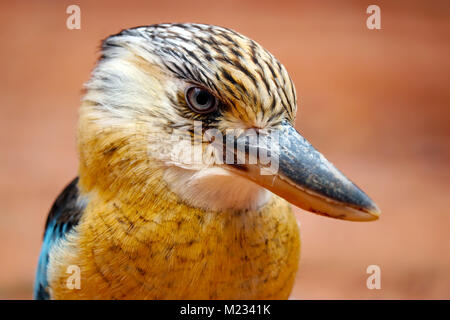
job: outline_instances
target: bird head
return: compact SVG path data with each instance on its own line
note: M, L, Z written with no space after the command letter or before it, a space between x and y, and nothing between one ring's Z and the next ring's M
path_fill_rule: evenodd
M348 220L374 220L379 216L379 210L373 201L320 154L293 128L297 107L295 88L284 66L271 54L254 41L234 31L216 26L197 24L161 24L124 30L103 40L102 55L88 82L80 111L78 142L80 157L80 183L87 192L97 189L112 195L114 190L126 190L145 198L147 193L170 192L189 205L207 210L256 209L262 206L275 194L304 209L327 216Z

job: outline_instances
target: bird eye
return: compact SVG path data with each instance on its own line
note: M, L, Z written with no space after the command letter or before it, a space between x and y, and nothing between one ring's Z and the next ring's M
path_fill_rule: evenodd
M187 87L185 94L187 103L192 110L198 113L208 113L216 110L217 106L217 101L216 97L207 90L200 87L195 86Z

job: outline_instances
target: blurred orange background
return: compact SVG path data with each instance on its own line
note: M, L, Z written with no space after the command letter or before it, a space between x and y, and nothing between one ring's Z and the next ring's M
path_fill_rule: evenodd
M77 173L77 157L75 145L75 130L82 85L87 80L98 56L100 40L124 28L161 22L201 22L232 28L254 39L274 54L287 68L296 85L299 98L299 110L296 127L321 152L374 199L383 211L380 221L369 223L351 223L324 218L296 209L302 229L302 256L299 271L291 299L450 299L450 87L450 1L388 1L319 1L200 1L126 1L2 1L0 5L0 61L2 74L0 80L0 299L31 298L33 281L45 220L51 204L62 189ZM66 7L77 3L81 9L81 30L68 30ZM381 30L368 30L366 9L372 3L381 7ZM368 290L366 267L377 264L381 269L381 290Z

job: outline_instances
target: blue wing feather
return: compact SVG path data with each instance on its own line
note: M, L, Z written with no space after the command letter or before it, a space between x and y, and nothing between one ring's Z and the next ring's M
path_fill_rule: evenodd
M64 238L67 233L72 230L73 227L77 225L81 217L85 207L84 201L80 201L80 196L78 186L78 178L75 178L62 192L55 201L48 216L45 228L43 244L41 250L39 258L35 282L34 293L34 299L45 300L50 298L48 290L48 285L47 274L49 259L49 253L53 245L60 239Z

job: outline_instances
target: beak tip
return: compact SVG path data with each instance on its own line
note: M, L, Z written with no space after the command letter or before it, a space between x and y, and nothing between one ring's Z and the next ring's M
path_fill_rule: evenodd
M366 214L367 221L374 221L379 219L381 214L381 211L379 207L373 202L372 202L370 206L366 208L363 209L363 210Z
M374 201L365 193L355 185L353 184L355 192L348 192L353 195L352 200L355 209L359 211L364 213L364 220L371 221L376 220L380 217L381 213L380 209Z
M381 214L381 209L374 203L373 202L373 206L370 210L370 213L378 218Z

